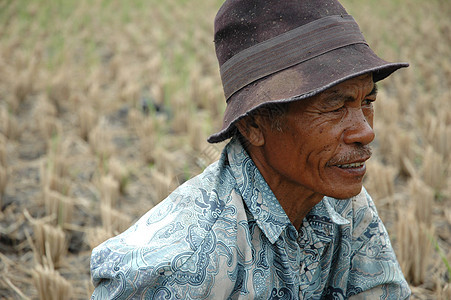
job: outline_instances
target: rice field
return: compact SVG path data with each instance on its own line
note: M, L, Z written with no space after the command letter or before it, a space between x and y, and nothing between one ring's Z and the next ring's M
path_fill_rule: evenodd
M200 172L218 157L223 145L209 145L205 139L220 127L225 106L213 42L213 17L223 1L177 0L158 1L80 0L50 1L2 0L0 4L0 299L88 299L93 289L89 275L89 261L91 250L104 240L124 230L177 186ZM369 163L365 185L373 197L389 233L400 263L413 291L413 299L451 299L451 2L447 0L342 0L344 5L357 21L371 47L386 60L410 62L411 67L399 71L380 84L380 95L376 104L374 155Z

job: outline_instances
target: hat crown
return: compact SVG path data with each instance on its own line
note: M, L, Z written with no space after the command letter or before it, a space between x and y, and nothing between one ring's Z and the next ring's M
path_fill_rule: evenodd
M247 0L226 0L218 12L215 19L215 45L217 58L220 66L229 59L240 52L259 43L316 20L327 16L348 14L343 6L336 0L255 0L251 1Z

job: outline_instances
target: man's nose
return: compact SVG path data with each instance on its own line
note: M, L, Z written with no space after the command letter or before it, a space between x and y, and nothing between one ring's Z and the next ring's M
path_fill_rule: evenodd
M353 109L351 113L349 114L347 122L348 122L348 126L344 133L344 142L347 144L358 143L364 145L371 143L374 139L375 135L374 131L372 127L372 117L368 120L361 109Z

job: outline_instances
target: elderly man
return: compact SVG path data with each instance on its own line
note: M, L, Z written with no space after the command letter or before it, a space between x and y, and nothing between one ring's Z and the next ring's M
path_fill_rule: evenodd
M226 0L215 18L215 44L227 103L222 130L208 138L210 142L219 142L231 138L218 161L210 166L201 174L182 185L125 232L94 249L91 264L92 277L96 288L92 299L239 299L404 299L409 297L410 291L397 261L386 231L370 197L362 186L366 160L372 155L368 144L374 139L372 102L376 99L377 89L375 83L408 64L386 62L375 55L365 41L355 21L336 0Z

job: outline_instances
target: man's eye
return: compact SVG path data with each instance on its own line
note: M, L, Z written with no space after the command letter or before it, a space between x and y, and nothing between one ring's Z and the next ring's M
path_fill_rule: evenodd
M376 99L365 99L362 101L362 105L366 105L367 106L372 104L375 100Z
M343 110L344 106L341 106L335 109L331 110L331 112L341 112Z

